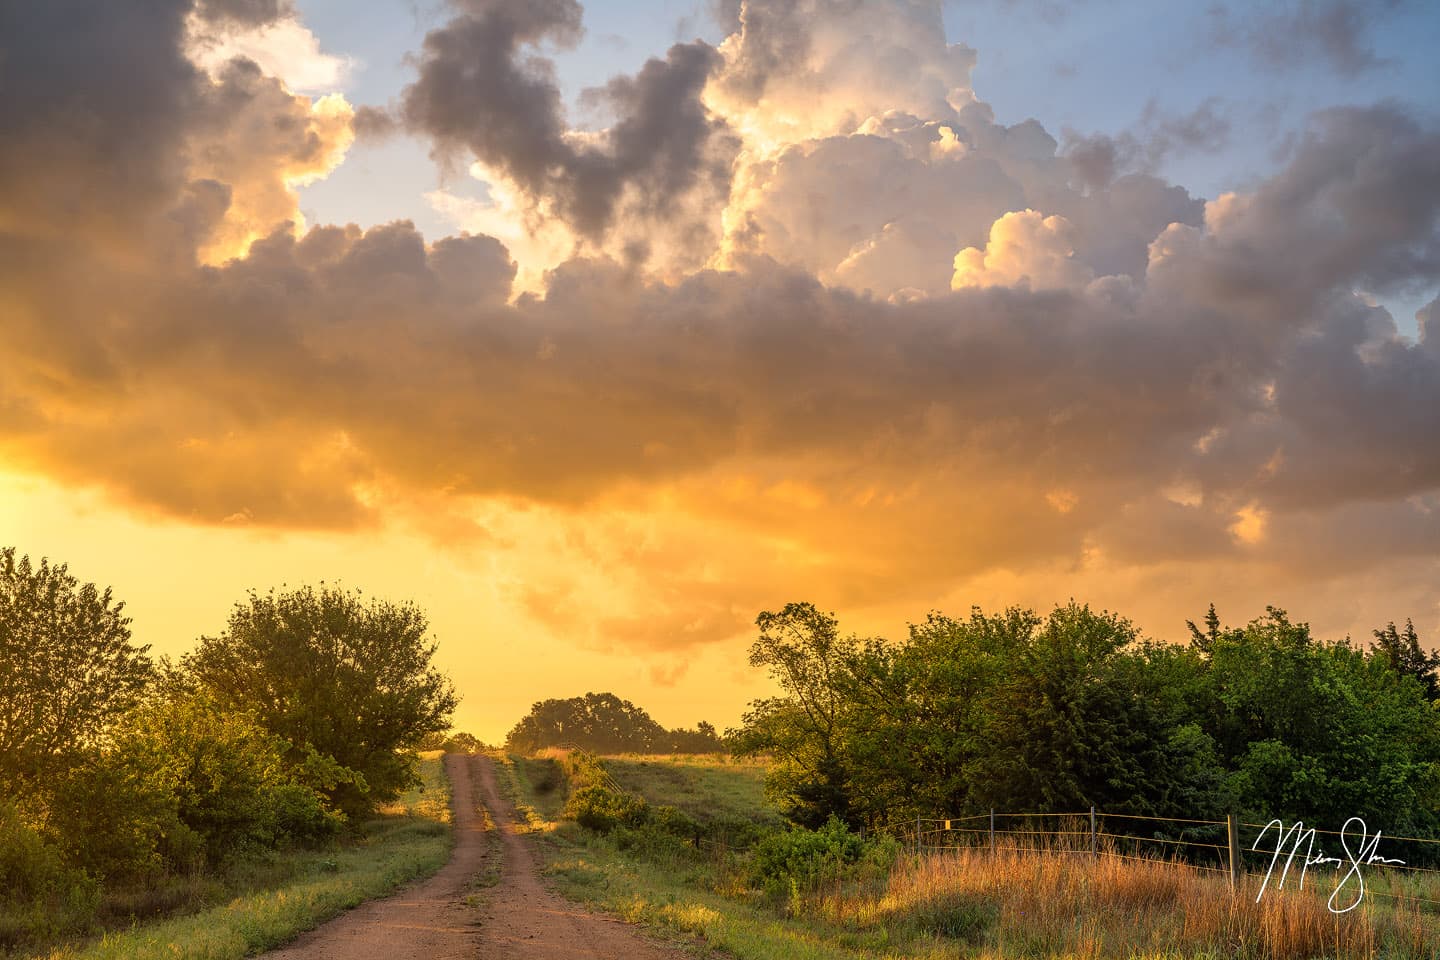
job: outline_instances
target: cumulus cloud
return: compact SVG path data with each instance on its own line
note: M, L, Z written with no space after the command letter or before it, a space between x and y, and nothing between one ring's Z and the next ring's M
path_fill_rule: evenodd
M516 203L559 212L589 244L517 294L523 252L505 236L422 237L412 224L300 227L292 188L338 163L355 123L347 103L300 96L254 60L230 60L212 76L187 54L188 3L157 4L62 31L63 3L0 8L0 78L0 182L0 450L8 463L105 491L134 508L205 524L354 529L408 515L437 542L541 541L544 558L513 598L560 633L580 629L567 598L594 612L592 645L674 650L733 635L757 608L820 589L837 604L931 603L962 587L988 591L1019 570L1124 590L1160 590L1142 568L1220 578L1232 563L1251 580L1375 575L1401 559L1429 562L1440 484L1440 350L1433 302L1412 341L1358 291L1417 291L1440 275L1440 131L1394 105L1319 113L1283 168L1248 191L1203 201L1150 172L1093 169L1036 122L1002 125L968 87L971 53L944 40L937 3L744 3L724 45L684 44L593 94L615 113L608 128L583 134L566 126L554 81L535 44L573 41L582 25L576 4L473 1L428 37L401 115L408 126L504 175ZM688 270L647 271L631 240L662 235L691 250ZM131 38L144 57L114 55L112 36Z
M213 7L201 6L189 25L189 56L212 76L222 73L228 63L238 57L253 61L268 75L278 78L291 90L302 93L331 93L344 87L355 64L351 59L323 52L316 36L290 11L272 3L273 13L264 16L264 4L241 4L241 12L254 15L254 19L227 17L215 20Z
M1034 289L1071 289L1083 285L1093 278L1091 271L1074 258L1073 225L1063 217L1043 215L1033 210L1006 213L992 225L985 250L969 247L956 254L951 286L957 290L969 287L1001 286Z

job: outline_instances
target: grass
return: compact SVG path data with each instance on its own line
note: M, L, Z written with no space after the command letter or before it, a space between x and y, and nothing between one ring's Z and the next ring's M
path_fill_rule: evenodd
M1085 851L1049 848L1006 851L967 849L920 857L905 852L880 869L838 868L781 896L762 892L749 874L747 852L719 845L689 845L648 828L599 835L571 823L549 822L543 836L547 871L563 894L621 918L688 937L696 953L722 952L742 960L950 960L1111 960L1431 960L1440 955L1440 904L1398 903L1386 896L1401 893L1440 901L1440 883L1371 869L1363 905L1348 914L1334 915L1325 906L1333 878L1314 871L1303 889L1271 890L1256 904L1259 877L1247 877L1240 895L1232 895L1224 876L1175 862L1126 860L1104 849L1098 860ZM614 781L654 803L670 803L697 816L710 809L729 819L747 813L758 822L777 819L755 791L755 771L738 772L715 760L622 757L604 760ZM512 785L524 799L528 779L517 775Z
M380 816L366 825L361 840L327 850L291 850L241 864L221 878L208 878L203 894L209 902L188 915L135 925L82 943L55 948L38 956L53 960L139 960L143 958L182 957L191 960L234 960L287 943L299 934L364 901L387 894L403 884L434 872L447 861L453 840L450 828L450 788L438 754L423 757L420 767L423 784L380 811Z
M765 763L751 760L734 760L723 755L627 756L605 758L605 768L620 787L638 794L653 805L671 805L703 823L725 820L749 821L779 827L783 818L766 800L764 792Z

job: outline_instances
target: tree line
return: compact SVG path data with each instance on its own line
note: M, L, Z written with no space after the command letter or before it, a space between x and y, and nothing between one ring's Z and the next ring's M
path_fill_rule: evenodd
M701 720L694 729L663 727L643 709L611 693L588 693L583 696L539 701L509 732L505 745L508 751L529 754L551 747L573 748L594 753L624 753L657 754L722 752L727 748L712 724Z
M451 682L433 667L426 617L414 604L365 599L357 592L324 585L250 594L233 608L222 633L202 638L178 663L152 657L149 646L134 642L122 601L43 558L37 565L7 547L0 551L0 918L0 947L87 926L107 891L221 868L250 852L287 845L330 843L417 782L414 747L448 728L457 700Z
M1325 642L1277 608L1241 627L1223 627L1213 607L1181 646L1145 639L1127 619L1071 602L1043 616L1021 607L990 614L976 608L964 620L933 613L898 641L842 635L835 617L803 602L759 615L750 663L770 672L781 695L753 702L730 740L738 753L774 756L768 788L796 823L816 828L833 815L855 827L877 828L920 815L968 815L993 809L1056 812L1088 809L1165 817L1220 819L1229 811L1262 822L1276 816L1336 828L1352 815L1393 834L1440 837L1440 657L1424 652L1412 623L1378 629L1368 650L1348 640Z

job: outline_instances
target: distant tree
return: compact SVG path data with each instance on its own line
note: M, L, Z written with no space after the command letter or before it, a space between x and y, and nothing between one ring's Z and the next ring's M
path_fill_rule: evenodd
M572 747L596 753L646 753L665 752L670 749L668 731L640 707L611 693L588 693L581 697L545 700L535 703L528 714L517 723L507 736L506 747L513 752L528 753L551 747Z
M681 728L669 730L667 734L667 753L690 753L695 754L723 752L726 748L724 742L712 724L701 720L693 730Z
M1373 630L1375 642L1372 646L1372 655L1380 657L1402 676L1411 676L1420 682L1429 701L1440 700L1440 652L1427 653L1421 648L1418 635L1411 620L1407 619L1404 631L1398 631L1393 620L1382 630Z
M133 645L123 603L114 601L109 588L101 590L70 575L66 565L53 566L45 559L33 566L27 556L17 560L15 547L0 549L0 789L19 790L68 765L78 750L100 740L109 725L138 701L154 673L147 646Z
M451 682L430 664L436 647L427 638L427 619L415 605L362 600L358 593L323 586L262 595L253 593L232 611L227 630L219 636L202 638L197 649L183 660L182 668L226 710L249 711L261 725L288 743L289 761L297 766L328 758L357 775L333 774L326 794L349 814L363 814L376 803L392 799L416 780L413 751L427 735L447 729L457 701Z

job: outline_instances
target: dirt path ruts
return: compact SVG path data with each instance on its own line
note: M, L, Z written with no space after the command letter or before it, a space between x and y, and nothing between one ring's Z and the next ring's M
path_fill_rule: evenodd
M457 839L450 861L437 874L386 899L369 902L304 935L288 946L262 955L262 960L449 960L454 957L485 960L674 960L683 955L647 940L619 921L590 914L559 899L540 883L534 853L519 829L513 807L499 792L493 763L488 757L449 755L444 759L453 787L452 809ZM471 881L497 851L503 860L497 885L477 891ZM502 838L499 851L489 842L484 816L477 812L477 801L487 809Z
M645 939L623 922L587 913L546 890L539 881L534 854L526 838L520 833L514 808L499 792L492 760L475 756L481 799L501 828L503 854L501 879L483 905L483 919L479 931L480 957L490 960L554 960L565 958L589 958L593 960L675 960L683 954Z

